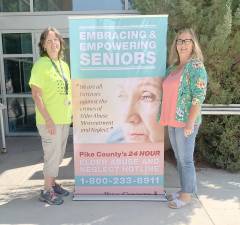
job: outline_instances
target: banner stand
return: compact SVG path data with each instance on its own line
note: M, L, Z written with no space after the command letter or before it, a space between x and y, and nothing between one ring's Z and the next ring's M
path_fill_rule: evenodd
M72 200L89 201L167 201L164 189L164 128L158 121L161 102L162 88L162 81L166 71L166 55L167 15L133 15L129 16L106 15L102 16L91 16L69 17L69 23L71 67L72 89L74 160L75 188Z
M165 202L167 201L166 194L165 192L164 194L156 195L84 195L74 194L73 198L74 202L75 200L80 201L119 201L156 201Z

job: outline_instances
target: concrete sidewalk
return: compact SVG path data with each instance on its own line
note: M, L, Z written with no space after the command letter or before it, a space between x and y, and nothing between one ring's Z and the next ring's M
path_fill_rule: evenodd
M42 169L42 152L39 137L9 137L7 140L7 154L0 154L0 224L59 224L100 225L179 225L187 224L192 225L236 225L240 224L240 173L231 174L225 171L208 168L202 168L198 169L198 194L194 199L192 203L181 209L177 210L169 209L166 202L146 201L72 201L72 196L66 197L64 205L58 206L49 206L38 201L39 191L42 187L43 182ZM60 170L60 182L71 191L73 191L74 183L73 176L72 140L70 137L66 156ZM171 163L165 161L165 187L167 192L171 192L177 190L179 186L175 166Z

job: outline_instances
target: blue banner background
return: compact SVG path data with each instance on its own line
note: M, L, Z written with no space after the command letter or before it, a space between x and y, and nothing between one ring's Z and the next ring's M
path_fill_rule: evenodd
M152 77L159 76L163 77L165 75L166 63L166 45L167 23L167 16L120 16L116 17L82 17L70 18L70 31L71 67L72 79L87 78L112 78L116 77L120 78L131 77L143 77L148 76ZM116 57L120 58L119 60L115 58L113 65L104 65L102 56L112 54ZM102 34L108 34L112 35L112 38L96 38L96 36L88 38L85 34L93 35L97 35L96 31ZM109 50L109 48L101 48L97 49L92 46L105 45L109 47L113 45L123 46L119 49ZM136 45L143 41L147 46L144 50L144 48L137 47L130 49L130 45L134 44L133 41ZM144 36L139 35L138 38L127 37L127 32L133 32L146 35ZM141 64L139 60L134 62L134 54L143 54ZM86 46L91 46L90 48L86 48ZM90 59L95 56L94 60ZM151 56L147 57L148 53ZM119 38L120 36L124 38Z

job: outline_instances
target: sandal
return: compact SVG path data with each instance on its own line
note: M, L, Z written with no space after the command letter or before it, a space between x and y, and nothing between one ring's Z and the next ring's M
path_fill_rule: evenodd
M170 194L166 195L167 200L169 201L173 201L175 199L180 197L180 191L176 192L174 192Z
M178 198L177 198L173 200L168 203L168 207L174 209L178 209L183 207L190 203L190 201L188 202L184 202L186 201L181 200Z

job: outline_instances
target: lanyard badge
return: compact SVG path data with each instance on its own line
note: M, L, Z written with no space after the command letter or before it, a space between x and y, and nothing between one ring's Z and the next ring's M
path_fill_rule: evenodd
M55 63L51 58L50 60L51 62L56 71L63 80L64 82L65 94L68 95L68 91L69 87L68 86L68 82L66 76L65 77L64 73L60 59L59 61L61 72L59 70L56 64Z

